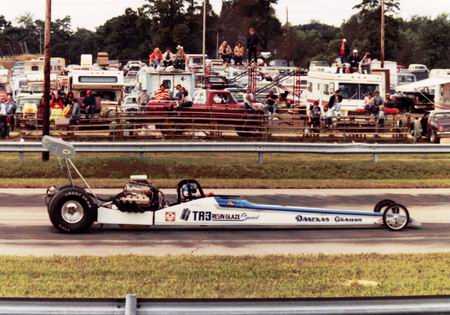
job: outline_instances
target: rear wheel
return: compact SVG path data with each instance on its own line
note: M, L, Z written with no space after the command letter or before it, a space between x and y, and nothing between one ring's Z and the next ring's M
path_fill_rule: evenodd
M66 233L79 233L87 231L97 219L97 213L96 208L90 197L82 189L74 188L70 188L59 192L54 196L49 205L48 210L50 219L54 227L60 231Z
M396 204L387 208L383 214L383 220L384 224L389 230L394 231L400 231L404 229L408 226L410 219L409 211L403 205Z

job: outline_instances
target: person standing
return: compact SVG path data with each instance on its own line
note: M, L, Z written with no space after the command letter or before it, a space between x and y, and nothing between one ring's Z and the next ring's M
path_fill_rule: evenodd
M249 65L253 62L257 62L258 52L259 39L258 36L254 27L250 27L248 36L247 41L248 61Z
M150 100L150 98L148 94L146 89L143 89L140 93L138 97L138 104L140 107L144 107L147 106Z
M338 54L338 58L340 59L341 63L342 64L346 63L349 55L349 48L347 44L347 39L343 38L340 42Z

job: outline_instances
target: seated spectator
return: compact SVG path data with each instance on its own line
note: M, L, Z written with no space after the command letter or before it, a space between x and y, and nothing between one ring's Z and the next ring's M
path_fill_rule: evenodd
M268 111L270 115L272 115L276 114L277 110L277 106L276 106L278 99L278 97L273 90L272 91L271 90L266 98L267 111Z
M234 59L235 65L240 66L244 65L243 64L243 60L245 55L245 48L243 44L239 41L238 41L235 47L233 52L234 54Z
M140 93L137 100L139 106L143 107L144 106L148 105L150 98L148 94L146 89L143 89Z
M186 66L186 55L183 47L182 46L178 46L177 48L177 52L175 58L174 64L174 68L180 70L185 70Z
M231 61L231 57L232 59L233 52L230 45L229 45L227 41L223 41L219 48L219 54L225 65L228 65Z
M57 109L62 110L64 107L64 102L62 98L61 98L59 94L56 94L56 96L53 92L51 96L50 107L52 110Z
M371 74L371 66L372 62L371 55L368 51L364 56L361 61L361 73L366 74Z
M309 114L310 116L310 124L311 128L316 129L320 129L321 119L322 112L318 101L315 101L311 107L310 108Z
M158 48L154 48L153 52L149 55L149 65L155 68L155 69L158 68L161 64L164 58L162 53L160 49L157 47Z
M361 59L360 61L360 58L359 53L357 49L355 49L349 60L350 65L352 74L354 72L358 72Z
M193 106L193 103L191 98L189 95L188 91L184 87L179 84L179 85L176 86L177 93L176 94L176 99L177 99L179 103L179 107L184 108L189 108Z
M380 106L378 115L377 120L377 124L379 128L384 128L385 123L385 119L384 106Z
M328 104L328 109L334 114L340 115L341 107L343 99L342 95L341 94L341 90L339 89L335 91L335 92L330 98Z
M163 84L161 84L159 89L155 91L154 95L154 99L157 100L170 100L170 93L166 86Z
M175 58L174 54L172 52L168 47L163 55L163 60L162 62L163 66L167 68L168 67L173 66Z
M291 102L289 102L288 97L289 93L290 92L286 91L282 93L281 93L278 100L278 108L291 108Z
M97 102L95 97L92 91L87 91L86 96L83 101L86 117L88 119L92 117L95 114L97 106Z

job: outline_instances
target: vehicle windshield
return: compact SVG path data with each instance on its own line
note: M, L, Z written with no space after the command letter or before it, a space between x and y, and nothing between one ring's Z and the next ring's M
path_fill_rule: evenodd
M94 91L94 95L101 98L102 101L113 102L117 102L118 100L118 94L116 91L106 90L97 90L99 91Z
M450 113L439 113L434 115L434 119L439 120L445 120L450 119Z
M363 100L369 93L373 93L379 89L379 86L375 84L369 84L347 83L341 83L340 85L339 83L339 88L344 99L359 100Z

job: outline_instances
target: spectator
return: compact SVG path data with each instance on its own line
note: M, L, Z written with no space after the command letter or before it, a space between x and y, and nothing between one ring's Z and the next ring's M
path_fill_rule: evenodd
M356 49L354 49L349 61L352 74L354 72L358 72L360 63L360 59L358 50Z
M193 106L193 103L191 98L189 95L188 91L184 87L179 84L179 85L176 86L177 93L176 94L176 99L177 99L179 103L179 107L184 108L189 108Z
M186 55L183 47L182 46L178 46L176 56L175 54L174 68L180 70L185 70L186 66Z
M87 91L86 96L83 101L84 106L85 110L86 118L89 119L94 115L96 110L97 104L96 99L92 92L91 90Z
M0 136L1 138L5 138L8 137L9 133L8 121L7 116L7 108L6 99L2 98L0 101Z
M233 52L230 45L229 45L227 41L223 41L221 45L219 47L219 55L220 57L223 61L225 65L228 65L231 61L231 57L232 59Z
M339 89L335 91L335 92L330 98L328 103L328 107L331 111L340 113L342 101L343 101L343 98L341 94L341 90Z
M334 114L332 110L327 106L324 108L325 116L325 125L329 130L332 127Z
M160 49L157 47L158 48L154 48L153 52L149 55L149 65L155 68L155 69L158 68L161 64L163 60L163 55Z
M243 64L243 60L245 53L245 48L243 44L239 41L238 41L234 48L233 54L234 52L234 57L235 65L240 66L244 65Z
M372 114L376 116L377 116L379 111L382 106L384 106L384 99L380 96L380 92L379 91L375 91L373 99L373 105Z
M50 108L53 110L57 109L58 110L63 110L64 106L64 102L62 98L61 98L59 94L56 94L56 95L53 93L52 92L50 104Z
M377 124L379 128L384 128L385 123L385 119L384 106L380 106L377 119Z
M143 89L140 93L137 100L139 106L143 107L147 106L150 100L150 98L148 94L146 89Z
M371 55L368 51L364 56L361 61L361 73L366 74L371 74L371 66L372 62Z
M372 92L370 92L365 96L364 101L364 103L365 107L364 107L367 112L370 113L372 112L372 108L374 105L374 96Z
M154 99L157 100L168 100L170 99L170 95L169 91L165 85L163 84L161 84L159 89L154 93Z
M15 127L15 117L17 109L17 105L15 101L14 101L11 93L9 93L7 97L6 104L6 113L8 117L10 128L11 131L14 131Z
M347 41L344 37L340 42L339 50L338 55L339 60L340 58L340 64L342 64L346 63L349 55L349 46L347 45Z
M321 118L322 112L321 114L321 109L318 101L314 101L313 105L311 106L309 116L310 114L310 122L311 128L316 129L320 129Z
M258 36L254 27L250 27L249 30L249 34L247 40L248 61L249 63L256 62L257 62L259 40Z
M70 106L70 117L69 124L74 125L79 124L81 116L81 108L80 103L78 100L74 99L68 106Z
M277 109L276 105L277 103L278 97L272 89L272 92L271 90L266 98L266 101L267 109L270 115L272 116L276 114Z
M163 66L167 68L168 67L173 66L175 58L175 57L170 48L167 48L164 54L163 55Z
M291 104L288 99L289 92L288 91L284 91L286 92L281 93L278 102L278 107L281 108L290 108L291 106Z
M414 143L417 143L420 139L422 135L423 132L420 117L416 117L413 123L412 130L412 135L414 139Z

